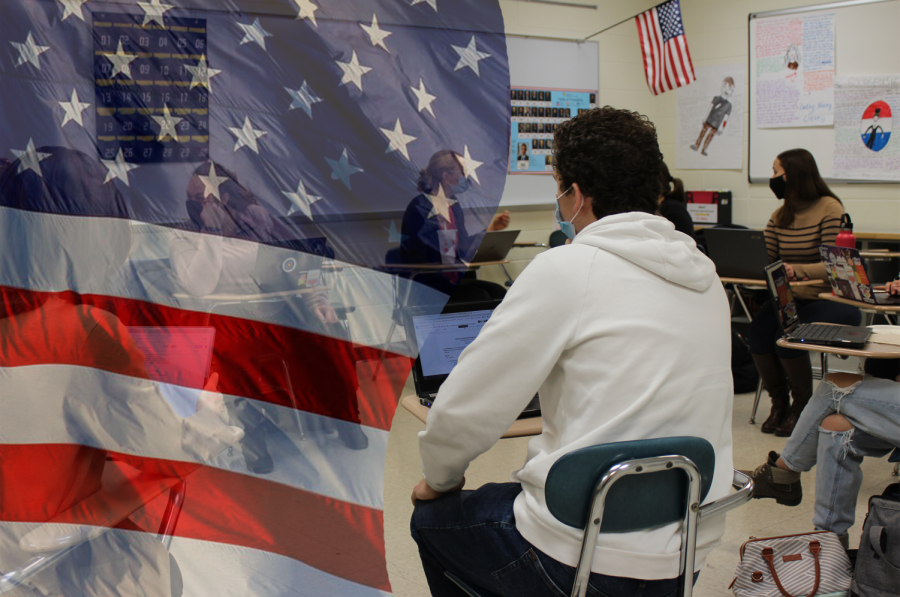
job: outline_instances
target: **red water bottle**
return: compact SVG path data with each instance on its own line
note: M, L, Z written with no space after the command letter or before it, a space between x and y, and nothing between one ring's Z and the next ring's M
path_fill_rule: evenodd
M853 232L853 225L849 214L844 213L841 217L840 230L835 242L836 246L847 248L856 248L856 238Z

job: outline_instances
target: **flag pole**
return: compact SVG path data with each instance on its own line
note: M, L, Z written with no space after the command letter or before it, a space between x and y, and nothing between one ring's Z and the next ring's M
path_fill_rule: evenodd
M584 38L577 40L579 43L583 43L589 39L618 26L633 19L643 13L638 13L636 14L624 19L599 31Z

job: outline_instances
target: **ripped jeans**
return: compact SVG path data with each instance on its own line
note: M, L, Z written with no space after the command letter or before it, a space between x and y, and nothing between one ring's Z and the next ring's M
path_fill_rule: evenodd
M900 445L900 383L867 375L860 381L843 389L828 381L821 382L801 416L781 455L782 460L794 471L805 472L818 465L816 479L814 524L817 529L828 530L840 535L846 534L854 522L857 499L862 482L861 464L865 456L883 457ZM821 429L822 421L830 414L842 414L854 427L845 433Z

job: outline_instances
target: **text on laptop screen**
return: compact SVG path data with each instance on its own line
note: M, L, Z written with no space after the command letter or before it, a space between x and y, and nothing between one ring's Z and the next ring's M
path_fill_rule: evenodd
M151 380L192 388L202 388L208 374L213 350L215 327L176 327L128 327L128 331L145 360L145 366Z
M490 317L492 310L482 310L469 312L419 316L412 317L423 375L427 377L449 374L457 363L460 353L473 341Z

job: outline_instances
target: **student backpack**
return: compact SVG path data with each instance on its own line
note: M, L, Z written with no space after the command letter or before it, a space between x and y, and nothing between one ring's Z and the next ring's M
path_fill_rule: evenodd
M900 484L895 483L888 486L882 495L869 497L869 508L863 528L850 595L858 597L895 597L900 589Z

